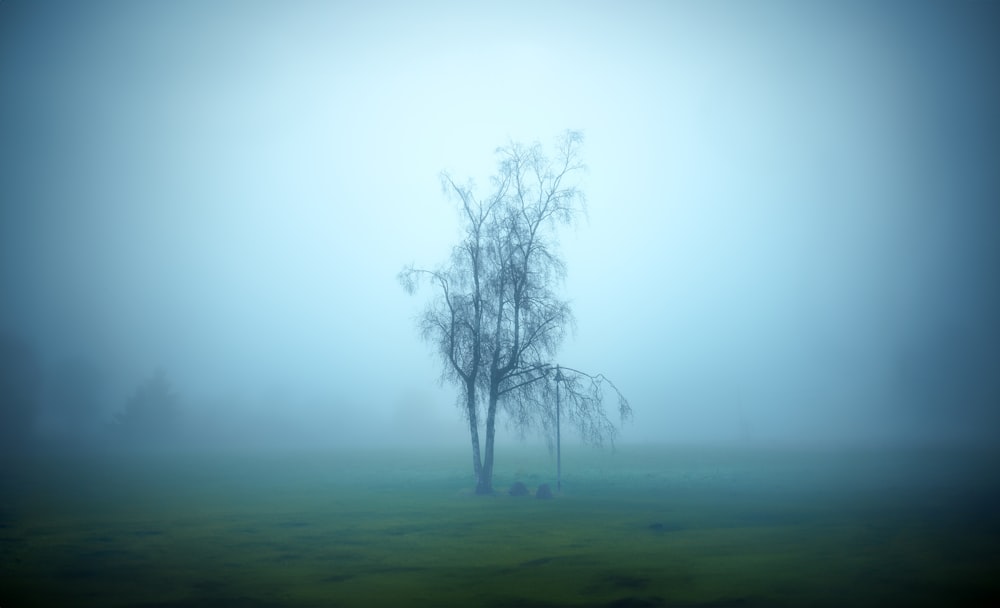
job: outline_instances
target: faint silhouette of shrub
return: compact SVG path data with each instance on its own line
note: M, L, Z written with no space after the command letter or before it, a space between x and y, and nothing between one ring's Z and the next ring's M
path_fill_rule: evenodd
M113 425L121 434L129 438L146 440L167 438L175 433L179 416L177 395L173 390L170 382L162 370L157 370L153 375L140 384L134 393L128 400L123 411L114 415Z
M536 491L536 498L541 499L552 499L554 496L550 487L548 484L541 484Z
M103 378L101 373L93 363L81 356L62 361L51 373L47 383L46 400L50 415L57 419L59 423L65 427L62 431L70 433L80 433L94 430L99 426L101 419L101 394L103 386Z
M526 485L522 482L518 481L511 486L508 491L509 495L514 496L525 496L529 495L529 491Z
M28 343L17 335L4 331L0 331L0 452L14 452L26 447L34 437L34 427L39 405L39 397L42 374L40 366L33 350Z

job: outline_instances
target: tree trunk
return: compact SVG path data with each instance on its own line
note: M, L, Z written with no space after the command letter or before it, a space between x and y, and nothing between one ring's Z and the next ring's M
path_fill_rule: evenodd
M493 494L492 481L494 462L494 451L495 421L498 398L492 390L491 392L487 414L486 427L486 439L482 470L476 490L476 494Z
M467 388L467 410L473 454L473 465L475 478L478 486L483 474L483 468L481 456L478 423L474 386Z

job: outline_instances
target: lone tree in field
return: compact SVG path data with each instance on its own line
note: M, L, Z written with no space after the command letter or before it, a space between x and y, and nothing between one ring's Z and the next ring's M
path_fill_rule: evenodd
M558 248L557 228L573 223L583 208L584 198L575 181L585 168L578 156L583 137L577 132L566 132L558 141L555 155L549 158L538 143L528 146L512 143L497 150L498 164L488 195L478 195L470 185L458 185L447 172L441 175L443 189L459 202L464 238L454 248L448 262L437 269L406 267L399 275L401 283L412 294L422 279L428 279L436 293L418 321L423 337L435 346L444 363L444 377L461 387L461 405L469 423L477 494L493 493L494 441L498 413L502 410L521 431L536 426L558 432L560 410L552 398L561 385L569 404L566 417L582 429L584 439L597 443L613 439L616 429L603 410L603 391L605 384L617 393L621 419L631 416L629 404L606 378L557 365L553 360L573 317L568 303L556 291L566 273Z

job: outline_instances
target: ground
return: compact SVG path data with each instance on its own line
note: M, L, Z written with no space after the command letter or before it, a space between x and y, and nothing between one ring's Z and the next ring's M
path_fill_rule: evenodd
M1000 517L996 459L990 454L936 450L816 450L648 447L624 446L614 453L581 448L564 453L564 491L551 501L511 497L504 490L516 480L533 488L553 481L554 465L543 448L500 449L494 497L473 496L463 450L165 453L141 457L103 456L9 460L3 464L0 492L0 606L248 606L742 606L1000 605Z

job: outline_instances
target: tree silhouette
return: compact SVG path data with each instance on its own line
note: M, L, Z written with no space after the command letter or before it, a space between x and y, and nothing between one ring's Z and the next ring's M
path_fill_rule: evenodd
M46 401L50 412L63 427L63 432L69 435L87 435L97 430L101 424L103 376L96 366L89 360L83 357L75 357L64 360L52 370L47 382Z
M113 426L124 436L135 439L147 440L166 439L176 431L179 414L177 406L177 397L165 373L158 369L154 374L140 384L126 403L124 410L114 416Z
M496 418L503 410L521 429L537 426L548 427L552 418L551 393L557 370L553 360L573 319L569 303L556 292L566 272L558 247L557 228L571 224L582 210L584 197L574 181L584 169L579 153L583 136L570 130L557 141L555 157L547 157L541 145L510 144L497 150L498 168L491 180L492 189L486 197L478 196L471 185L459 185L446 173L442 175L443 189L459 201L465 238L454 248L449 263L435 270L407 266L398 278L411 294L426 277L437 291L419 321L422 336L436 347L444 365L444 377L462 388L462 408L469 422L477 493L492 493ZM584 429L584 438L597 442L613 438L615 428L604 415L601 390L591 394L577 393L575 421ZM620 398L620 414L623 419L631 414L627 400ZM480 447L480 421L484 419L485 442ZM578 387L559 377L568 389ZM592 379L602 378L567 369Z
M39 396L42 378L42 372L36 356L30 345L20 337L12 333L0 331L0 452L10 453L20 451L29 445L34 436L34 426L39 406Z

